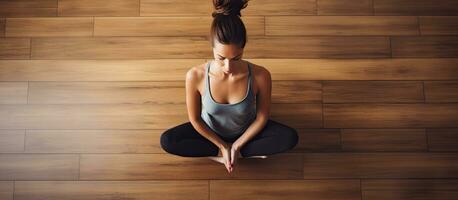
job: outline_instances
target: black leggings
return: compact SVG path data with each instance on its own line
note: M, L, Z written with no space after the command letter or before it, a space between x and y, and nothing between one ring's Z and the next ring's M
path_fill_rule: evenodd
M161 136L161 147L168 153L185 157L196 157L217 156L219 151L218 147L195 130L190 122L187 122L166 130ZM298 142L298 135L296 130L278 122L269 119L268 121L261 131L257 134L241 148L240 152L243 157L266 155L271 155L289 150L295 147ZM235 142L238 137L232 138L226 138L219 136L222 139L227 142L231 143Z

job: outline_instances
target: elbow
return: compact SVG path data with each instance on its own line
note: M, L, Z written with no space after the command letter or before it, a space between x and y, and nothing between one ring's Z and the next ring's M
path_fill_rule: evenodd
M189 117L189 121L192 122L190 123L194 125L203 121L201 117L200 116L196 116L194 117Z
M189 117L188 120L193 124L199 121L200 120L196 117L191 117L193 118Z
M263 123L267 123L267 122L269 118L269 116L265 114L259 114L256 116L256 120L262 121Z
M192 113L188 112L188 120L192 123L200 121L201 119L200 112L199 114L195 113L191 114Z

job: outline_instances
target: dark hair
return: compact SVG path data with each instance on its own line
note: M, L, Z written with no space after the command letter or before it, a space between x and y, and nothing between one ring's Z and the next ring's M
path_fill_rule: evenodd
M213 20L210 31L210 35L209 37L212 47L214 46L214 40L217 39L217 41L223 44L237 44L240 48L244 48L247 40L246 35L246 31L244 23L241 19L241 15L240 11L247 6L248 0L213 0L215 10L212 14Z

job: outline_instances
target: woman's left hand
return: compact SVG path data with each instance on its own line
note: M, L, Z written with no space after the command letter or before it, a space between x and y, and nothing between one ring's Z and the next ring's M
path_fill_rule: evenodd
M234 167L237 163L238 158L241 157L240 148L240 147L237 143L233 143L231 147L231 163L230 163L232 167L231 169L231 173L233 171Z

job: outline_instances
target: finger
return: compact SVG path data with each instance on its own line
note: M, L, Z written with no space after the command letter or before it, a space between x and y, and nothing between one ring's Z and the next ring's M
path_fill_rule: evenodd
M232 171L232 164L231 164L231 161L229 160L228 166L229 165L229 169L230 169L230 171ZM230 158L229 158L230 159Z
M226 158L226 162L229 167L230 165L230 159L231 159L229 154Z
M231 155L230 164L233 165L234 161L234 152L231 151Z
M228 170L229 172L230 170L230 165L227 159L225 159L225 165Z

